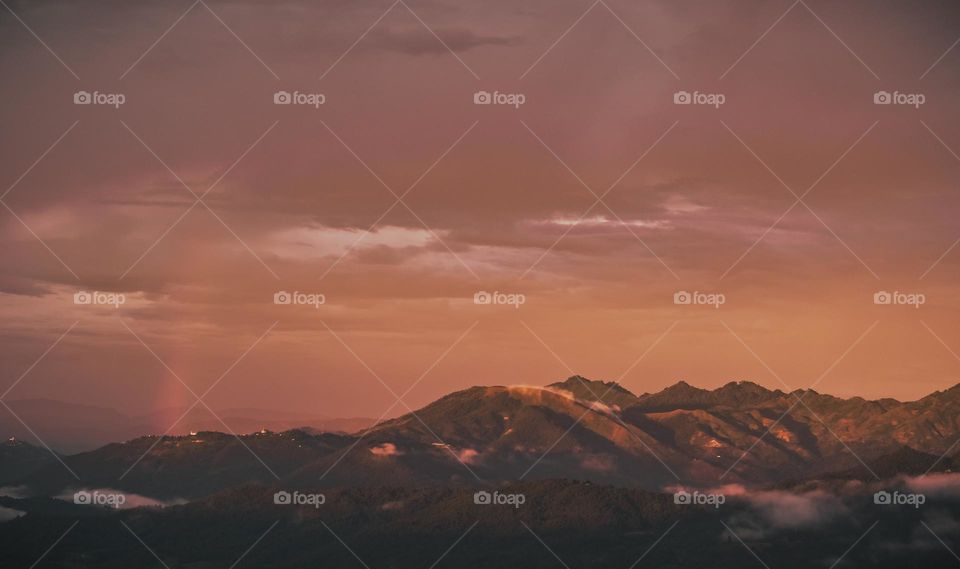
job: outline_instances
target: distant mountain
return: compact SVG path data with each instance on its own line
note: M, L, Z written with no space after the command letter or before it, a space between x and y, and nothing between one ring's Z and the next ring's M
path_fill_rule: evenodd
M892 453L880 456L849 469L828 474L820 477L828 479L861 480L869 482L877 478L884 479L892 478L900 475L917 476L933 473L953 472L957 461L952 457L921 452L904 445Z
M39 448L17 439L13 438L0 443L0 487L13 483L22 479L28 474L56 461L55 457L45 449Z
M243 434L262 430L281 431L304 428L314 433L331 432L353 433L368 427L374 423L373 419L357 418L335 418L253 408L216 410L223 423L200 405L187 413L187 408L173 407L138 415L127 415L110 408L77 404L49 399L26 399L6 402L29 428L7 412L0 410L0 435L26 440L39 444L34 437L34 433L58 452L73 453L92 450L109 443L126 440L148 435L165 433L176 422L170 435L186 435L192 431L228 431L223 422L234 432Z
M960 439L960 388L956 387L913 401L842 399L810 390L787 393L744 381L732 382L714 390L699 389L682 381L657 393L637 396L616 383L595 381L576 376L542 387L523 385L476 387L454 392L414 412L350 434L297 430L248 434L240 437L213 432L173 437L142 437L62 458L78 474L79 482L60 464L53 461L22 479L38 492L48 494L71 488L109 486L160 498L195 498L243 484L282 483L307 486L475 486L488 483L565 478L651 489L677 484L706 485L735 482L760 486L833 472L835 476L861 477L861 459L881 475L922 473ZM938 468L951 468L953 455L939 461Z

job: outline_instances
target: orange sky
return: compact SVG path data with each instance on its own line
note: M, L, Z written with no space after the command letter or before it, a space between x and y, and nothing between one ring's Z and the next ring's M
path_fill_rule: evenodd
M147 7L109 1L84 10L68 2L10 3L22 21L1 13L0 189L7 208L0 210L1 387L10 399L47 397L137 411L195 401L170 370L199 395L223 376L205 399L212 407L258 407L337 415L381 416L399 394L414 408L453 390L477 384L544 384L574 373L620 382L639 394L683 380L708 388L738 379L849 396L916 398L960 382L958 313L960 179L959 46L960 13L951 2L760 2L746 1L568 2L483 2L354 2L209 2L207 8L189 1ZM78 90L125 94L121 108L72 104ZM79 290L123 293L121 308L73 304ZM673 304L675 291L723 293L720 308ZM321 107L272 104L277 90L324 94ZM522 307L474 305L474 292L523 293ZM523 106L474 105L477 90L524 94ZM924 294L923 306L874 305L877 290ZM274 305L279 290L324 294L323 306ZM675 105L676 91L723 94L723 106ZM873 104L876 91L923 94L923 106Z

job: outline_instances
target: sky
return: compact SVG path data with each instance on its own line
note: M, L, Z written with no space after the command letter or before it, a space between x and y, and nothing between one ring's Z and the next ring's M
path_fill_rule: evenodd
M391 417L471 385L546 384L576 374L619 383L636 393L655 391L681 380L709 389L740 379L782 389L813 388L834 395L911 400L960 383L957 279L960 274L960 106L960 12L952 2L698 1L306 1L15 2L0 8L0 196L0 401L42 397L140 412L203 401L213 408L252 407L339 416ZM323 304L275 304L279 291L294 292ZM481 90L517 104L475 104ZM275 104L277 92L297 93L304 104ZM480 291L502 293L492 305L474 302ZM78 91L104 102L123 104L74 104ZM76 303L80 292L98 292L97 304ZM896 293L891 304L874 303L881 291ZM674 303L684 290L697 300L691 304Z

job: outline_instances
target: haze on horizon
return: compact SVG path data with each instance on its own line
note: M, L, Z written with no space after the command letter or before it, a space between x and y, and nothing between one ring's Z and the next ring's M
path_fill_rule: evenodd
M441 2L250 2L147 5L108 1L89 8L61 1L13 2L1 12L0 159L0 284L2 400L40 397L140 411L193 404L197 393L213 408L257 407L345 417L395 415L435 399L471 385L548 384L571 375L618 382L638 395L684 380L704 389L748 379L771 389L808 388L835 395L912 400L960 383L958 311L960 175L960 47L956 46L960 12L952 2L711 2L552 2L460 4ZM121 108L73 105L78 90L125 94ZM120 308L74 304L77 291L108 291L126 295ZM720 308L673 304L677 290L724 294ZM325 94L320 107L273 104L276 90ZM522 107L473 104L478 90L525 94ZM673 104L676 91L724 94L720 108ZM877 290L924 294L923 306L875 305ZM873 104L876 91L924 94L922 107ZM522 307L474 304L477 291L524 294ZM277 290L325 295L321 306L276 305Z

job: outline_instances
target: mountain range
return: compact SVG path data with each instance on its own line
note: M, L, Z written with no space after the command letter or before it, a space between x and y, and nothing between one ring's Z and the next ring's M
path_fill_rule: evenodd
M675 485L715 485L723 483L770 485L811 477L870 478L951 468L957 455L955 443L960 435L960 385L914 401L843 399L805 389L786 393L744 381L732 382L714 390L699 389L682 381L657 393L634 394L618 384L575 376L543 387L518 385L474 387L450 394L414 412L351 432L326 432L314 429L262 430L239 436L210 430L175 436L140 436L81 453L54 456L26 443L7 444L0 454L0 485L16 485L33 494L54 495L80 488L114 488L163 500L194 499L247 484L280 485L289 487L476 486L524 480L573 479L653 490Z
M108 407L80 404L44 398L7 401L7 405L16 413L16 417L5 411L0 412L0 434L24 440L40 438L53 449L65 453L76 453L95 449L112 442L126 440L147 434L164 433L169 429L171 435L185 435L192 431L214 430L241 433L248 433L264 429L280 431L298 428L321 432L354 432L372 425L375 420L363 418L334 418L318 415L251 408L232 408L215 410L223 423L200 405L191 409L184 407L169 407L146 413L127 414Z

